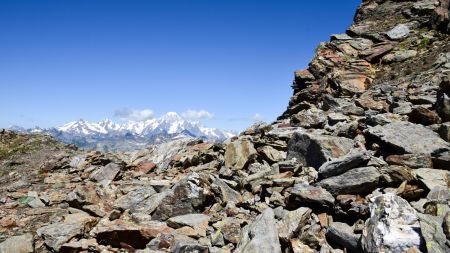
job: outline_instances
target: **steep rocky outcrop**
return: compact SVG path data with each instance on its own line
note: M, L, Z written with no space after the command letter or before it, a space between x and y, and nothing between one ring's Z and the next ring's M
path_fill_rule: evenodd
M116 153L88 152L60 144L47 136L18 134L8 131L0 132L0 252L225 252L316 252L327 253L352 252L449 252L450 238L450 142L450 82L449 0L364 0L357 12L354 24L343 34L332 35L330 41L321 44L307 69L295 72L294 94L286 111L273 124L257 124L222 144L191 139L174 141L134 152Z

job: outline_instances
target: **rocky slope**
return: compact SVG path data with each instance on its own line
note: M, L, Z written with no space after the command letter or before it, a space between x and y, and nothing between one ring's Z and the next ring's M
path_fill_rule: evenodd
M430 1L409 1L365 0L357 11L355 22L345 34L333 35L330 42L321 44L308 69L296 72L293 96L285 113L274 124L252 126L240 135L219 145L194 139L177 140L136 152L109 154L79 151L38 135L17 135L8 131L2 131L0 204L0 252L288 252L411 252L450 252L449 172L450 152L450 91L449 74L450 70L448 0Z

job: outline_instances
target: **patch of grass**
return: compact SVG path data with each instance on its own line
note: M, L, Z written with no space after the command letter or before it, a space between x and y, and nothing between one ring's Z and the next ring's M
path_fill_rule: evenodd
M11 157L17 154L23 154L38 150L42 146L43 142L43 137L38 136L17 135L12 139L0 142L0 160L6 159Z
M424 37L420 42L418 46L419 49L422 49L426 47L431 44L431 41L429 37Z

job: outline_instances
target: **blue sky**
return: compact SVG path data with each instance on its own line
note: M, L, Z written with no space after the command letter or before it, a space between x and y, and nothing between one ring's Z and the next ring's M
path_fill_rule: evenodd
M324 0L320 1L280 0L265 1L243 0L150 0L146 1L86 0L38 0L0 0L0 128L15 125L27 127L40 126L44 127L55 126L81 118L94 121L110 118L118 121L127 118L138 119L159 116L169 111L183 113L202 120L205 125L232 130L241 130L251 124L255 118L271 122L284 111L292 93L290 86L293 79L293 70L306 68L319 42L328 40L331 33L343 33L350 24L360 0Z

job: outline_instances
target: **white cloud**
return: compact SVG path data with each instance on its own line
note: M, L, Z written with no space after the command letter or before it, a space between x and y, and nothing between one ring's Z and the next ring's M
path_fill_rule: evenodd
M263 116L258 113L256 113L256 114L252 116L252 120L255 121L263 121L264 117L263 119Z
M152 119L154 114L152 110L148 109L144 109L142 110L123 108L125 109L120 109L115 111L114 116L124 120L137 121L143 121L147 120Z
M228 121L234 121L251 122L257 122L264 121L264 117L261 114L257 113L252 116L239 117L229 118Z
M215 116L213 114L205 110L187 110L186 112L182 113L183 118L190 120L196 120L207 119L211 119Z

